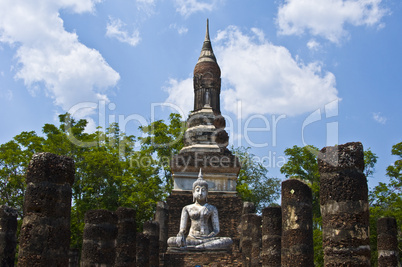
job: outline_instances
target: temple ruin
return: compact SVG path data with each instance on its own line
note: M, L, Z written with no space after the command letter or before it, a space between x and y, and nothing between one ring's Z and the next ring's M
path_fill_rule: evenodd
M18 266L142 266L175 266L301 266L310 267L314 265L312 206L312 191L306 183L297 179L289 179L282 182L281 206L263 208L262 214L256 214L253 203L243 202L236 192L236 183L241 166L238 159L227 149L228 135L225 129L225 121L220 110L221 72L212 48L207 22L207 29L200 56L194 68L194 109L188 117L183 149L171 161L174 187L166 202L158 202L154 220L145 222L142 232L137 233L136 210L122 207L115 211L91 210L86 213L82 250L69 249L70 239L71 187L74 180L74 162L70 158L49 153L40 153L33 156L27 171L27 185L24 204L24 218L19 239ZM363 172L364 164L363 146L359 141L331 147L324 147L317 156L320 175L320 202L322 215L324 266L370 266L368 187L367 180ZM0 206L0 266L13 266L16 252L17 214L11 207ZM399 266L396 220L392 218L381 218L378 222L378 266Z

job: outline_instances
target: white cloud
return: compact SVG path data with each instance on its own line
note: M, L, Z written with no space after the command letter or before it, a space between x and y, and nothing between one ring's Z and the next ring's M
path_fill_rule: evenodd
M321 47L320 43L319 43L315 40L314 39L310 40L307 44L307 46L310 50L314 51L318 51Z
M16 44L18 48L15 56L18 61L15 78L23 80L28 89L35 91L38 87L44 86L48 96L54 99L54 103L66 111L79 102L107 100L106 89L115 86L119 79L119 74L110 67L98 51L87 47L79 42L76 34L65 31L62 20L59 15L59 9L69 9L75 13L93 12L94 5L101 0L64 0L60 1L46 0L39 1L22 0L18 1L8 0L1 0L0 5L0 42L11 44Z
M187 28L183 26L178 26L178 25L174 23L170 25L169 28L172 29L177 30L178 34L183 35L181 34L186 34L188 32L188 28Z
M259 30L253 29L251 35L243 34L237 27L231 26L224 30L219 32L214 47L222 72L223 84L227 85L222 87L221 102L225 110L235 113L237 100L242 102L242 111L245 116L255 113L267 113L276 114L297 115L317 109L338 98L335 86L335 76L329 72L322 73L321 66L317 61L306 65L295 60L285 47L276 46L268 42Z
M138 10L142 11L143 12L147 15L149 16L153 14L154 14L155 4L156 4L156 0L136 0Z
M348 36L348 32L345 29L345 25L348 24L355 26L375 26L382 27L381 18L389 12L381 6L382 0L306 0L302 1L298 0L285 0L285 3L279 7L277 17L277 22L279 29L279 33L285 35L301 35L306 31L315 36L320 36L335 43L339 43L344 38Z
M115 38L121 42L126 43L132 46L136 46L139 42L141 39L139 35L139 31L138 30L134 30L131 35L126 31L122 29L126 26L120 19L114 19L110 17L109 16L109 21L107 25L107 29L106 36L110 37L111 38Z
M177 110L174 112L187 115L193 108L194 99L193 80L192 78L188 78L184 80L169 79L167 86L163 88L169 95L165 102L166 103L175 105Z
M220 0L175 0L176 9L177 13L178 11L182 16L187 17L194 13L201 11L212 11Z
M377 122L381 124L385 124L387 120L387 118L383 116L382 116L380 112L376 112L378 113L373 113L373 119Z

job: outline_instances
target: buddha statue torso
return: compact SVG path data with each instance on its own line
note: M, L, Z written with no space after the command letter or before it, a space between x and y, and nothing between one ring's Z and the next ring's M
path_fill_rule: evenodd
M190 249L199 250L213 250L228 249L232 244L231 238L227 237L216 237L220 230L219 225L218 211L217 211L216 207L206 202L208 190L208 185L206 181L202 179L201 170L199 177L193 185L193 196L195 203L185 206L182 210L180 225L180 230L176 237L170 237L168 240L168 246L171 248ZM189 219L191 222L190 229L187 238L185 237L185 233Z

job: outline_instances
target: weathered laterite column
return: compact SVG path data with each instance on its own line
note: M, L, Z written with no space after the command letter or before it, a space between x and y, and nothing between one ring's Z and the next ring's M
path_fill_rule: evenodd
M256 207L254 203L252 202L244 202L243 205L242 214L256 213Z
M260 261L261 239L261 216L254 214L250 213L242 215L241 225L242 231L241 230L242 236L240 243L242 254L242 263L244 267L260 266Z
M69 252L69 267L79 267L80 265L79 259L80 257L80 253L79 249L70 249Z
M300 180L294 179L290 179L282 182L282 198L281 202L282 208L282 225L281 258L281 266L302 266L309 267L314 266L313 235L312 222L312 192L309 186Z
M363 173L364 167L364 157L362 144L358 142L354 142L332 147L326 147L322 149L318 157L318 164L320 175L320 201L322 218L323 236L324 262L324 266L370 266L369 225L368 190L366 177Z
M156 220L159 224L159 247L161 252L163 253L166 251L167 247L168 233L169 209L168 205L164 202L161 201L157 203L157 204L155 216L155 222Z
M136 210L131 208L119 207L116 212L118 218L118 222L117 226L118 228L118 232L116 242L116 251L115 266L118 267L131 266L135 266L136 262Z
M262 264L263 267L281 267L281 245L282 223L282 218L281 207L268 207L263 209L262 214L262 248L261 252Z
M136 261L137 267L149 267L149 260L150 254L149 247L150 245L149 236L143 233L137 233L136 240Z
M86 212L84 221L85 225L83 235L83 243L81 257L81 267L98 266L103 266L105 267L114 266L116 250L115 247L115 243L118 231L117 225L118 219L116 213L106 210L90 210Z
M19 240L19 247L18 266L68 266L69 261L70 229L71 197L72 194L71 187L74 181L75 168L73 159L49 153L38 153L33 156L30 162L27 170L26 181L27 185L25 193L24 204L24 215Z
M16 246L17 242L16 238L17 224L17 211L14 209L4 205L1 205L0 208L0 266L14 266L15 254Z
M143 233L148 236L149 240L149 266L152 267L159 267L159 223L155 221L148 221L144 223L143 228Z
M378 261L378 267L396 267L400 266L399 263L398 237L397 223L395 219L396 218L387 217L378 219L377 224L377 239Z

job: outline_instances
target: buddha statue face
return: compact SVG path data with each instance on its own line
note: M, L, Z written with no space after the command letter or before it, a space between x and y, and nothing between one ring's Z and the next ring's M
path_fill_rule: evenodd
M207 199L208 189L206 186L200 185L196 185L193 190L193 200L195 201L202 202L206 202Z

